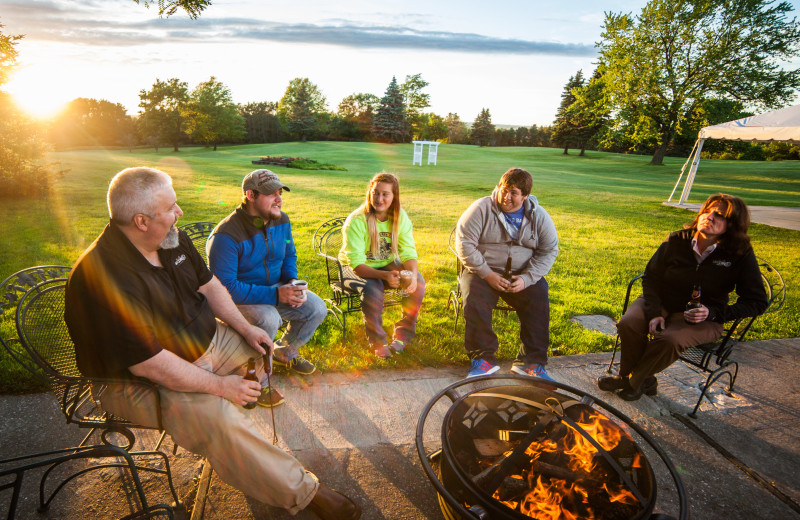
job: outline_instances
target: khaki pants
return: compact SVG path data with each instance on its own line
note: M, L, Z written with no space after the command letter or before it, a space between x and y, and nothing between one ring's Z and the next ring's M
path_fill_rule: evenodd
M646 378L665 369L678 359L680 354L690 347L715 341L722 336L723 324L707 321L695 324L686 323L681 312L670 314L662 310L662 314L665 319L665 328L652 340L647 339L649 323L644 314L644 298L640 295L629 307L617 326L621 342L620 367L620 375L625 376L630 375L630 386L634 389L638 389Z
M268 442L248 416L260 409L247 410L223 398L209 394L177 392L160 387L163 427L181 447L206 457L223 480L252 498L269 505L286 509L293 515L306 507L315 495L319 484L316 476L306 471L292 455ZM244 372L244 367L249 357L258 357L257 372L262 372L260 357L238 334L223 323L217 322L217 330L206 353L193 364L220 375ZM115 385L107 389L101 397L104 409L142 425L157 426L153 394L138 385Z

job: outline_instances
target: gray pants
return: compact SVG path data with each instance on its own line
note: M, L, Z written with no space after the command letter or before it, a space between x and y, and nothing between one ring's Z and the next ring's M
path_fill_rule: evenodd
M276 305L239 305L238 307L243 316L252 324L261 328L274 339L279 328L284 321L288 322L288 326L284 335L276 342L273 356L278 362L286 363L298 355L298 349L308 342L327 315L327 307L324 301L318 296L308 290L306 301L300 306L295 308L283 303Z
M207 458L218 475L226 482L251 497L268 505L283 508L294 514L307 506L316 494L319 485L316 476L306 471L292 455L268 442L249 417L253 413L264 413L262 408L247 410L221 397L208 394L171 391L160 387L163 426L179 446ZM264 373L260 355L244 341L242 337L223 323L217 322L217 331L205 353L193 363L206 370L222 375L244 372L245 365L250 356L257 359L257 375ZM153 393L137 385L116 385L108 388L101 396L103 406L106 410L140 424L157 426Z
M629 307L617 326L621 342L620 367L620 375L625 376L630 375L630 384L633 389L638 389L646 378L664 370L679 358L680 353L690 347L714 341L722 336L723 324L707 321L695 324L688 324L683 317L683 312L669 314L662 310L662 314L665 319L665 328L652 340L648 340L648 329L649 323L644 314L644 298L640 296Z

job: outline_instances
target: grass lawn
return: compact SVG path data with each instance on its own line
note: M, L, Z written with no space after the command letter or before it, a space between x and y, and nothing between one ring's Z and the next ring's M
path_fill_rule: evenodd
M377 360L368 352L363 327L351 326L345 342L330 317L302 353L324 370L360 370L380 366L408 367L453 364L468 366L463 347L463 323L452 333L453 314L446 309L448 295L455 283L454 260L447 248L448 234L463 211L473 200L489 194L503 172L514 165L534 173L533 193L554 219L560 238L560 253L548 278L550 286L552 346L565 354L610 350L613 339L570 322L570 317L582 314L605 314L619 319L626 282L640 271L665 236L693 218L692 212L663 206L673 187L684 160L667 158L663 167L648 166L649 157L587 152L586 157L564 156L559 149L519 148L483 148L448 144L439 148L438 166L411 166L412 144L308 142L224 147L215 152L202 148L185 148L178 152L100 150L53 153L50 159L71 170L55 186L50 201L4 200L0 208L0 279L22 268L39 264L72 264L107 223L105 196L109 179L120 169L136 165L156 166L172 175L179 202L185 214L180 223L205 220L218 221L234 209L241 198L242 177L256 167L250 161L265 155L301 156L344 167L348 171L311 171L272 167L293 190L284 196L284 210L290 215L299 252L299 273L321 297L329 297L322 262L312 252L311 237L318 224L332 217L348 214L362 202L368 179L377 171L392 171L400 177L402 203L413 221L422 272L429 288L419 321L417 339L403 356L387 361ZM800 162L702 161L689 202L700 202L718 190L738 195L751 205L800 206ZM755 251L783 273L790 291L783 311L756 322L751 339L799 336L800 232L753 224L751 230ZM499 314L495 317L501 345L500 358L512 359L518 347L516 316ZM2 352L0 356L0 393L27 391L33 386ZM386 311L385 325L390 328L399 311ZM13 325L6 316L0 324L5 338ZM348 323L357 325L360 319L354 316Z

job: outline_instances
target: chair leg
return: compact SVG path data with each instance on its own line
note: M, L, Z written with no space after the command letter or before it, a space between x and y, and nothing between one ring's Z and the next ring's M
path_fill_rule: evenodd
M730 371L728 367L730 364L721 367L709 374L705 383L701 387L701 394L692 412L688 414L692 419L696 418L696 413L704 397L707 397L708 391L718 379L724 375L729 376L729 388L731 388L736 377ZM735 370L738 374L738 363Z
M614 349L613 347L612 358L607 369L607 373L612 374L613 374L612 368L615 360L616 355L620 340L618 333L615 338Z

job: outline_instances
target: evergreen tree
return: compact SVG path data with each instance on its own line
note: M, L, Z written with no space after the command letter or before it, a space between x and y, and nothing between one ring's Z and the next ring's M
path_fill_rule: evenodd
M277 104L273 102L253 102L238 106L240 115L244 118L247 143L267 143L280 141L282 137L281 127L277 114Z
M378 140L382 142L408 142L410 137L406 115L406 107L403 99L403 95L399 88L395 77L393 77L376 111L373 126L373 133Z
M569 106L567 116L574 128L573 137L580 148L579 156L584 156L588 142L596 141L597 134L609 122L609 113L605 87L603 79L602 68L598 66L589 82L583 87L574 89L575 102Z
M569 110L576 100L575 91L583 87L585 82L582 73L580 69L575 76L570 77L562 92L561 101L554 123L554 128L552 140L564 146L563 154L567 156L570 141L577 141L576 136L578 129L578 122L574 119L573 115Z
M448 129L447 142L453 144L464 144L468 142L469 131L466 124L461 120L457 113L449 113L445 119L445 123Z
M489 110L484 107L476 118L471 129L471 142L480 146L487 146L491 145L494 137L495 127L491 121L491 116Z

